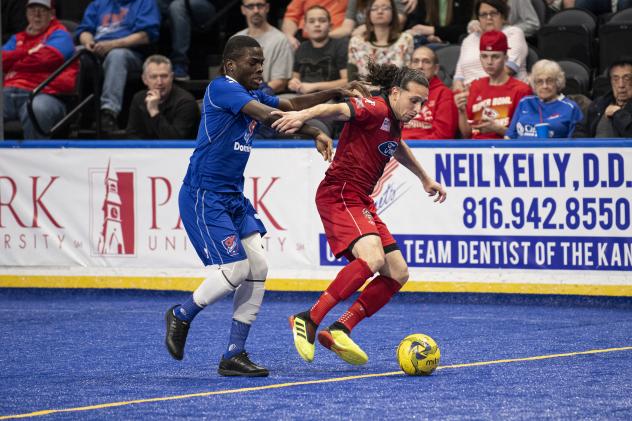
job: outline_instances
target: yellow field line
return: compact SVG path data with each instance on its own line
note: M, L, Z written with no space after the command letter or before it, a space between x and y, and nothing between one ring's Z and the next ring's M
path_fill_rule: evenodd
M120 276L103 276L97 275L87 276L27 275L0 275L0 288L75 288L166 290L193 291L203 279L194 277ZM632 285L560 284L480 282L444 282L410 281L403 287L402 291L407 292L477 293L497 293L542 294L600 296L632 297ZM272 291L324 291L332 280L312 279L267 279L266 284L266 289Z
M284 383L252 387L204 392L189 394L115 402L79 407L60 409L52 409L36 411L28 413L0 416L0 420L33 417L59 413L85 411L139 404L210 396L217 395L240 393L292 387L306 385L328 383L347 381L360 379L398 375L403 375L404 373L400 371L339 377L326 379ZM594 354L624 351L632 351L632 346L600 349L583 351L527 357L447 365L438 367L437 370L451 369L499 364L540 360Z

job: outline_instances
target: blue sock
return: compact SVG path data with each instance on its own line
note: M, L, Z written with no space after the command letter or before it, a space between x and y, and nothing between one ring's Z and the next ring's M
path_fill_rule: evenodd
M179 306L174 309L174 314L178 319L189 322L193 320L193 318L204 308L198 306L193 299L193 295L191 295L188 300Z
M232 357L244 351L245 347L245 343L248 336L251 325L243 323L233 319L232 321L229 342L226 353L222 356L227 359Z

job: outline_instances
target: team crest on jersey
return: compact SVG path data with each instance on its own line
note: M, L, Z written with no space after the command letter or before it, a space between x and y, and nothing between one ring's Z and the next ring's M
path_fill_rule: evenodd
M362 211L362 212L364 216L368 221L371 225L375 225L375 223L374 219L372 215L368 209L364 208Z
M248 144L249 144L252 137L257 126L257 122L256 120L252 120L249 125L247 130L244 135L244 141Z
M237 255L239 251L238 246L237 236L235 235L231 235L222 240L222 244L229 256L235 256Z
M383 143L381 143L378 147L378 148L381 154L389 158L392 157L396 150L398 146L398 143L394 141L387 141Z
M391 133L390 132L391 128L391 122L389 118L387 117L386 117L383 122L380 128L380 130Z

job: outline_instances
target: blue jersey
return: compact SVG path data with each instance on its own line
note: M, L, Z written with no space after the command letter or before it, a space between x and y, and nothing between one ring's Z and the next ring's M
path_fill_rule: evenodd
M576 124L584 118L578 105L573 101L561 95L554 100L546 102L541 100L536 96L532 95L522 98L515 111L510 125L505 135L506 136L513 139L520 138L533 138L537 137L535 125L541 123L546 123L550 124L549 137L560 138L571 138L575 129Z
M279 103L279 97L270 96L260 91L249 91L235 80L227 76L219 76L210 83L206 91L203 102L202 117L198 133L196 148L191 157L184 183L190 186L221 193L243 192L244 179L243 174L250 155L252 136L256 133L258 122L241 111L248 102L255 100L272 107L277 108Z

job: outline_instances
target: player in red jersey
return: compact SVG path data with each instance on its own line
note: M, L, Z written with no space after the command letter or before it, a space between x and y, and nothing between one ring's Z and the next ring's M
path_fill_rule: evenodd
M305 121L318 117L346 121L340 137L334 159L317 191L316 204L333 254L347 257L350 263L344 267L310 310L291 316L290 321L296 348L302 358L310 363L314 357L314 345L317 328L325 316L336 304L352 295L370 278L377 274L368 284L355 302L334 324L318 333L319 342L350 364L365 364L368 360L367 354L350 338L350 332L361 320L374 314L387 303L409 278L407 265L392 235L377 214L375 205L370 196L388 161L394 157L419 178L425 191L439 203L446 199L446 190L426 173L405 143L400 141L402 125L416 116L428 95L428 82L420 71L391 65L378 65L370 63L367 83L383 87L381 95L368 98L355 98L341 104L321 104L302 111L279 113L283 116L272 125L279 131L290 133L300 128Z

